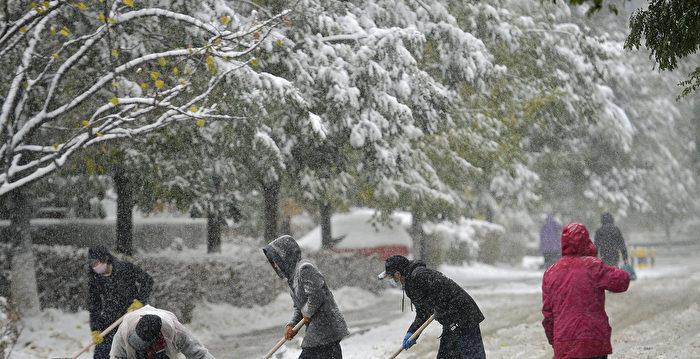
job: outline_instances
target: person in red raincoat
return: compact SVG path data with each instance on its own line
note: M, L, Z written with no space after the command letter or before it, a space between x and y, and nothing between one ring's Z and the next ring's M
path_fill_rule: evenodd
M553 347L556 359L579 358L605 358L612 353L611 330L605 310L605 290L616 292L626 292L630 282L630 277L626 272L618 268L605 265L602 260L596 257L597 251L590 238L586 227L578 223L571 223L563 227L561 238L562 253L563 257L544 273L542 286L543 298L543 306L542 311L544 318L542 323L549 342Z

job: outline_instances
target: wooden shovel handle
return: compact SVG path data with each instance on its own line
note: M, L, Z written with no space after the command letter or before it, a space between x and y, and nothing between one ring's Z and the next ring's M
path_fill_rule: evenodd
M116 327L123 321L125 314L113 323L99 334L100 337L103 337ZM95 343L91 340L90 343L84 347L77 353L72 357L72 359L76 359L77 358L83 353L89 350L89 348Z
M415 340L421 333L434 319L434 314L433 314L423 323L409 339L410 340ZM404 349L403 346L397 350L389 359L393 359L397 357Z
M263 359L269 359L287 340L286 338L282 338L264 357ZM304 324L304 320L302 319L294 326L293 331L298 332Z

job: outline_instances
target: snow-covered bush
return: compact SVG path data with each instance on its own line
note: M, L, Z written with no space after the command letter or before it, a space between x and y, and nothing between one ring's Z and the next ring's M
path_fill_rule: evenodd
M15 316L10 304L5 297L0 296L0 359L9 358L12 349L17 340L20 331L19 329L17 317Z
M226 250L226 245L222 254L206 254L204 248L180 250L169 249L148 253L142 253L127 259L147 271L155 280L149 301L152 305L174 312L183 322L188 322L195 307L203 302L224 303L242 307L265 304L275 299L279 293L288 290L285 280L279 279L258 247L240 246ZM40 300L42 308L50 307L73 312L86 309L87 291L87 269L84 263L87 257L87 249L68 246L57 246L35 245L36 271ZM359 287L376 293L385 287L375 277L383 268L383 262L377 257L357 257L351 254L339 254L328 251L321 251L302 255L316 264L326 277L329 287L334 288L345 286ZM9 269L11 246L3 242L0 246L0 296L9 296Z

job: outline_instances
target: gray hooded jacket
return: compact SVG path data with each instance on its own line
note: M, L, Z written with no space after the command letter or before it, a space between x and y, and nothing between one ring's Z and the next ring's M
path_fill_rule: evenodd
M287 279L294 306L294 314L288 325L296 325L302 318L302 314L311 319L306 331L301 347L310 348L328 344L339 341L349 333L345 320L338 307L331 292L327 286L323 275L312 263L301 259L301 250L296 241L290 236L286 235L278 238L263 248L264 253L279 276ZM276 263L282 271L277 270L272 263Z

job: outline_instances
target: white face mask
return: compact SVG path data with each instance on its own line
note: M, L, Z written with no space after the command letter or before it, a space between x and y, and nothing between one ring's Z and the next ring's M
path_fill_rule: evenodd
M106 272L107 264L108 263L100 263L99 265L92 267L92 269L95 273L99 274L103 274Z
M400 282L396 282L393 277L391 278L390 279L390 284L394 287L400 287Z

